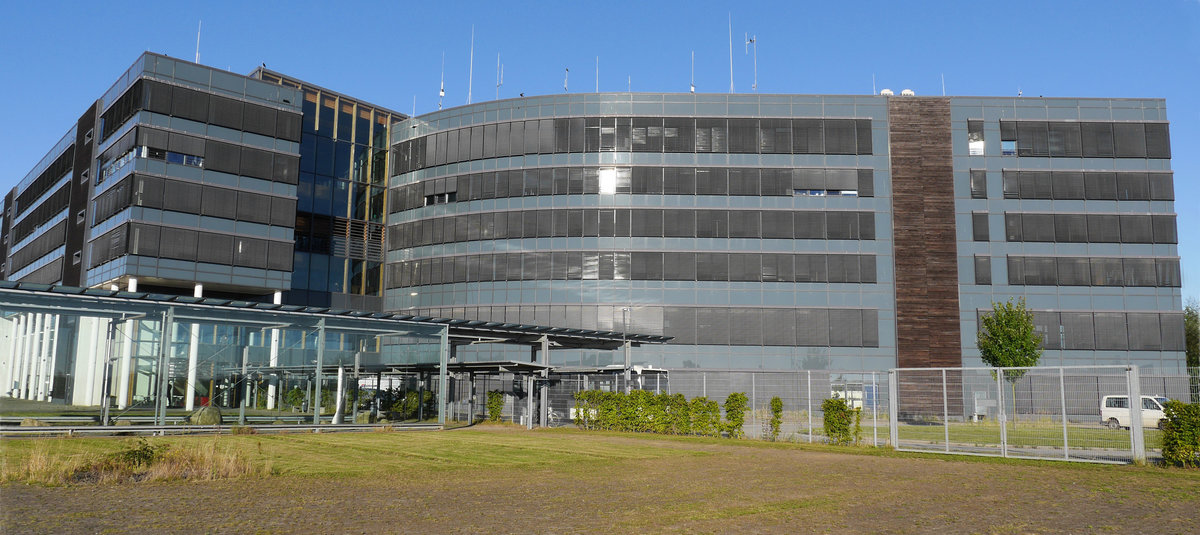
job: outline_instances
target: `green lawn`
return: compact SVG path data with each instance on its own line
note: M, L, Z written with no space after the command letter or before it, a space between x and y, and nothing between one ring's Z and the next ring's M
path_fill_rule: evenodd
M568 430L525 431L514 426L488 426L452 431L335 433L153 437L148 442L176 448L208 447L236 452L269 469L236 480L127 482L122 484L75 483L64 486L25 485L11 480L0 485L0 531L17 533L184 532L336 533L347 532L652 532L1047 533L1138 532L1152 525L1156 533L1200 533L1200 471L905 453L883 449ZM102 457L137 443L137 438L0 439L0 459L7 475L35 459L79 460Z

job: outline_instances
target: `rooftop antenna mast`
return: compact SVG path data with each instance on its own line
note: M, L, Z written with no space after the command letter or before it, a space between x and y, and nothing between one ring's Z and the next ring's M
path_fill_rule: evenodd
M472 100L473 69L473 43L474 27L472 24L471 33L470 55L469 66L469 80L468 93L467 104L471 104Z
M416 115L416 96L414 93L413 98L412 115L410 116L415 117Z
M750 45L753 45L754 51L754 80L752 86L753 91L757 92L757 51L756 36L750 36L746 35L746 51L748 54Z
M445 95L444 84L444 50L442 53L441 79L439 93L438 109L441 110L443 106L443 100Z
M598 88L598 56L596 56L595 61L595 92L599 93Z
M499 90L503 83L503 65L500 61L500 55L498 52L497 57L497 74L496 95L496 99L499 100Z
M735 93L734 84L733 66L732 43L732 31L731 12L729 15L729 53L730 75L730 93Z
M202 24L202 20L199 20L198 25L196 42L195 59L195 63L199 63L200 55L199 48L200 50L200 37Z
M946 96L945 81L944 73L941 74L942 95L943 97Z
M695 93L694 72L694 49L691 52L691 74L690 91L693 95Z
M874 95L877 93L876 90L876 82L875 75L876 74L872 73L872 90L871 94Z
M568 92L568 90L569 68L565 68L564 77L564 82L563 84L564 92Z

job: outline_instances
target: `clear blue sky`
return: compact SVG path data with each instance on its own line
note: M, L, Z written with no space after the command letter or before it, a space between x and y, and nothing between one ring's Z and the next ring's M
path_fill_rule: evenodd
M752 56L744 54L744 33L757 35L759 93L868 94L872 88L911 88L921 95L940 94L943 74L948 95L1014 95L1080 97L1156 97L1168 99L1185 299L1200 294L1200 0L939 2L566 2L350 2L162 2L93 1L85 2L9 2L0 25L0 100L4 105L0 142L0 189L10 190L78 118L90 101L100 96L143 50L189 59L195 56L197 22L201 20L200 61L246 74L259 64L406 113L435 110L441 62L445 53L446 107L467 103L471 25L475 35L473 101L496 98L496 53L506 67L500 98L562 92L563 68L569 68L572 93L596 90L595 59L598 55L600 91L642 91L687 92L693 50L697 92L729 91L729 17L732 13L735 89L749 93L753 79Z

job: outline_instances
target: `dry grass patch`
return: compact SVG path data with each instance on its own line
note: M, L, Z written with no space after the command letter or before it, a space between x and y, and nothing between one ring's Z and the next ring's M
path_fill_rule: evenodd
M61 442L40 441L31 448L23 460L5 458L1 479L6 482L17 482L46 485L61 485L81 483L117 483L133 481L159 481L182 480L207 481L248 477L258 477L271 475L271 462L255 462L246 454L227 445L222 446L215 437L209 441L169 444L152 442L143 438L127 442L122 449L106 452L89 451L72 453L64 450Z

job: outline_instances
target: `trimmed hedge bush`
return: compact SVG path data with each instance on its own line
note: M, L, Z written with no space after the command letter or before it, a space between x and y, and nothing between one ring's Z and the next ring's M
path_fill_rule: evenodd
M776 441L779 435L782 421L783 405L781 398L776 396L770 400L771 418L769 422L769 435L771 441Z
M500 391L487 391L487 406L488 420L492 422L497 422L501 421L503 409L505 404L504 393Z
M1187 467L1200 467L1200 404L1187 404L1172 399L1165 404L1164 411L1166 418L1163 433L1163 446L1162 451L1165 464L1179 465Z
M580 428L587 429L684 435L718 436L731 425L721 423L721 408L716 402L700 396L689 400L681 394L657 394L647 391L636 390L629 393L590 390L575 393L574 422ZM744 415L745 397L742 393L741 413L738 412L736 400L733 405L726 403L727 409L733 406L735 418L738 414Z
M729 395L726 400L724 406L726 414L726 419L725 430L731 438L744 438L744 429L745 411L747 410L748 398L744 393L734 392Z
M857 445L861 438L861 411L850 407L845 399L837 398L823 400L822 407L824 414L824 431L830 443L841 445Z

